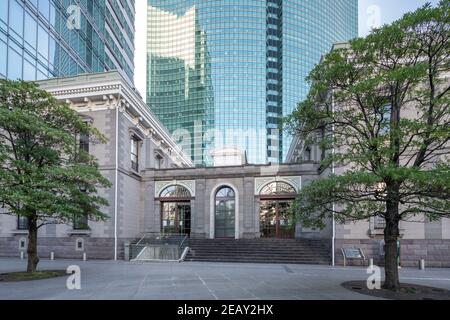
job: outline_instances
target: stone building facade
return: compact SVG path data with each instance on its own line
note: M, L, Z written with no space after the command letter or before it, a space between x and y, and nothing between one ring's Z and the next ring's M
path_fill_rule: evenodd
M444 218L439 221L430 221L423 215L418 215L409 221L400 221L400 264L404 266L418 266L421 259L425 259L427 266L436 267L450 267L450 219ZM334 251L335 263L341 266L344 262L342 248L361 248L367 259L373 258L375 264L382 265L384 261L384 231L385 223L383 218L372 218L367 221L361 221L345 224L330 222L333 226L331 235ZM295 136L291 145L286 159L286 163L302 163L307 162L320 163L328 152L332 150L322 150L318 144L307 145L300 137ZM417 116L417 107L414 102L410 102L403 112L401 117L413 119ZM338 175L348 171L351 166L347 165L334 168L334 173ZM319 176L324 177L331 174L331 168L317 172ZM333 50L343 47L347 47L348 43L338 43L334 45ZM447 72L442 83L448 83L450 76ZM333 103L333 108L346 108L349 104L341 106ZM448 146L449 153L440 157L448 157L450 150L450 146ZM359 264L359 261L350 261L350 263Z
M400 221L400 263L404 266L418 266L421 259L425 259L427 266L434 267L450 267L450 219L446 218L439 221L429 222L424 216L415 218L414 221ZM328 226L331 231L328 235L333 243L334 248L335 264L340 265L344 265L344 259L342 251L343 248L361 248L367 260L373 258L375 264L383 265L384 261L384 221L373 217L368 221L360 221L346 224L334 223L334 233L333 230L333 221L329 221ZM291 163L300 163L309 162L318 164L321 162L322 152L318 146L308 146L303 144L301 140L296 137L288 155L288 161ZM330 174L332 170L328 169L323 171L319 171L319 176L324 177ZM354 260L352 261L347 261L347 264L360 264L360 261ZM345 170L345 168L335 168L337 174Z
M303 186L330 173L320 170L320 149L316 147L307 148L297 139L289 153L290 163L275 165L256 165L234 162L228 166L208 167L194 167L191 160L180 148L167 130L152 113L135 90L116 71L41 81L40 86L51 93L59 100L68 104L107 137L107 144L89 144L89 152L98 158L102 174L111 181L113 187L101 191L101 195L109 200L110 205L102 209L110 218L104 222L88 222L89 228L80 229L72 225L47 225L40 229L38 235L38 254L44 258L49 257L53 251L55 258L81 258L85 252L89 259L125 259L125 244L140 238L145 234L180 233L198 239L228 238L233 239L278 238L297 238L322 239L334 252L334 262L340 266L343 262L341 250L345 248L362 248L367 259L373 258L375 263L382 264L383 238L382 226L379 221L372 220L349 224L338 224L328 220L324 230L308 229L294 223L286 214L286 208ZM427 266L450 267L450 219L424 223L402 222L401 261L404 266L417 265L419 259L427 259ZM19 257L22 251L26 256L27 232L17 217L0 214L0 256Z
M110 189L99 191L109 202L110 206L103 209L110 218L105 222L89 222L89 230L79 230L67 225L48 225L41 228L38 233L39 253L40 257L50 257L50 252L54 252L56 257L79 258L85 252L92 258L114 259L123 256L123 242L136 238L143 231L144 211L143 177L140 173L146 169L153 168L190 167L191 162L177 145L169 133L149 110L138 94L118 72L106 72L108 73L91 74L65 78L57 78L40 82L41 88L50 92L59 100L68 104L80 113L82 117L91 122L109 141L105 144L89 144L89 152L98 158L101 172L113 185ZM27 232L15 216L0 215L0 256L19 256L21 251L26 252ZM130 155L132 142L136 142L138 160L134 164Z
M102 174L111 181L113 187L101 191L101 195L107 198L110 205L103 210L110 218L105 222L88 222L88 229L79 229L72 225L48 225L41 228L38 234L38 252L41 257L49 257L52 251L56 258L81 258L85 252L88 258L109 259L124 259L124 244L139 239L143 234L184 233L193 238L258 238L262 236L329 238L329 230L320 231L306 230L289 222L286 216L280 218L281 223L273 223L275 215L261 220L261 213L268 205L273 212L275 204L285 207L286 202L293 200L301 187L317 177L317 164L309 163L286 165L251 165L244 163L221 167L193 167L191 160L182 151L165 127L160 123L133 88L117 72L110 72L47 80L40 82L40 87L50 92L59 100L68 104L108 138L107 144L89 144L89 152L98 158ZM16 216L0 215L0 256L20 256L21 252L26 253L27 231Z

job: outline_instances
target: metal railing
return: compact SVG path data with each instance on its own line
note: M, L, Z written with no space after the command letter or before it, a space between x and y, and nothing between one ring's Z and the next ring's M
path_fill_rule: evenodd
M189 249L188 244L189 240L188 235L180 234L165 234L145 233L134 243L130 243L130 261L182 261L186 255Z

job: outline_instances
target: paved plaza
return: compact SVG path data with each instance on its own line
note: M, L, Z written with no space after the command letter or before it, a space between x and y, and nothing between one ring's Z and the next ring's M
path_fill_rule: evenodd
M373 298L346 290L340 284L346 281L367 279L366 269L354 267L339 267L304 265L258 264L194 263L139 263L104 261L42 260L39 265L39 270L50 270L65 269L71 265L78 265L81 270L81 290L67 290L66 285L67 277L21 282L8 282L0 283L0 299L140 299L187 300L195 299L216 300L237 299L241 300L278 299L292 300L313 299L373 299ZM402 281L412 283L450 289L450 269L427 269L423 271L415 269L403 268L400 272ZM26 261L18 259L0 259L0 273L26 270Z

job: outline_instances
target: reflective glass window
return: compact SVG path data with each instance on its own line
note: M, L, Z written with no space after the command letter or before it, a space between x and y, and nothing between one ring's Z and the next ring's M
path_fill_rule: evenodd
M39 25L38 30L38 53L46 60L48 60L49 40L49 36L47 31L45 30Z
M25 59L24 60L23 79L23 80L32 81L36 80L36 67L30 62Z
M23 18L24 12L23 7L16 1L18 0L11 0L10 3L9 11L10 17L14 17L9 20L9 25L19 36L23 36Z
M6 76L7 58L7 48L6 43L5 43L2 41L0 41L0 74L3 74L1 75Z
M9 79L14 80L21 79L22 77L22 56L10 47L8 51L8 75L7 75Z
M4 0L0 1L0 19L7 23L8 15L8 0Z
M32 48L36 49L37 29L37 23L35 19L29 14L25 12L25 25L26 25L24 38L28 45L29 44Z
M39 0L39 11L41 15L42 16L46 19L49 20L50 11L50 7L49 0Z

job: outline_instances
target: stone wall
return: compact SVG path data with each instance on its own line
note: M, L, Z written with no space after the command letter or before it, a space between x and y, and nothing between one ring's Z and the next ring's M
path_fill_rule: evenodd
M86 236L76 235L71 236L52 238L46 237L42 238L38 238L38 254L40 258L46 259L50 259L51 252L54 252L55 259L83 259L83 253L86 253L88 259L114 260L114 238L91 238ZM20 248L20 240L28 237L25 235L17 235L6 238L0 238L0 257L20 257L23 250L26 259L26 245L24 249ZM124 260L124 243L133 239L118 239L118 260ZM84 248L79 249L77 247L77 242L82 239Z
M424 239L403 239L399 241L401 246L400 253L400 265L406 267L418 267L420 259L425 259L425 263L426 267L450 267L450 239L434 239L430 240ZM355 260L347 260L347 265L367 265L369 259L373 257L375 265L384 266L384 256L383 241L378 239L366 239L362 240L354 239L337 239L335 245L335 253L336 265L343 265L344 261L341 248L361 248L367 260L365 263Z

